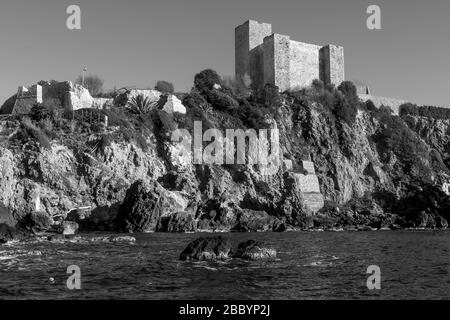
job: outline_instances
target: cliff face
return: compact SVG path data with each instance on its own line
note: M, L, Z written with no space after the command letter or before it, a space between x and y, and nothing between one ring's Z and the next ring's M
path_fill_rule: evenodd
M51 148L45 149L36 140L20 138L24 127L19 122L9 123L8 136L3 135L0 147L0 201L19 223L26 224L32 212L41 212L57 223L59 216L76 220L87 230L159 231L229 230L247 231L270 230L281 231L292 228L355 226L388 226L445 227L449 200L439 189L449 176L448 162L450 121L416 117L399 118L377 111L358 110L352 123L348 123L336 117L321 102L302 100L286 95L278 101L276 111L267 113L261 121L271 127L279 128L282 154L295 164L308 159L314 163L321 190L327 204L315 217L305 205L298 179L284 166L274 175L264 176L257 166L239 165L194 165L181 145L170 142L170 131L163 118L167 116L174 126L189 128L189 121L196 119L207 119L209 125L221 129L243 127L252 116L244 119L237 113L214 110L202 101L196 106L187 104L188 113L184 119L155 110L154 127L142 135L146 148L141 140L116 138L106 144L101 138L123 129L118 126L105 132L59 133L53 137ZM413 207L404 206L406 202L411 203Z

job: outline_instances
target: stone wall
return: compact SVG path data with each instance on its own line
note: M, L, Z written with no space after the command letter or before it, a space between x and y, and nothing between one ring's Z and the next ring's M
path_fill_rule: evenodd
M338 85L345 80L344 63L344 51L343 47L331 45L325 47L290 40L289 36L272 33L272 28L270 24L250 20L235 29L235 69L237 79L242 79L247 73L251 78L254 88L261 88L267 83L275 85L282 91L299 89L310 85L314 79L320 79L326 83L332 83Z
M302 196L308 208L312 210L314 214L324 207L324 198L321 192L318 178L315 172L314 163L310 161L302 161L301 165L303 173L293 173L294 177L299 185Z
M319 51L321 47L316 45L299 42L295 41L291 41L290 46L290 89L292 90L305 87L310 85L314 79L320 79L320 68Z
M278 86L281 91L289 90L291 86L290 85L290 37L278 34L274 34L264 39L264 84L269 83Z
M370 95L362 94L358 94L359 98L364 102L371 100L377 108L381 107L383 105L391 108L394 114L399 115L399 110L401 105L406 103L409 101L391 98L381 97Z
M263 80L263 56L262 47L264 38L272 34L272 25L265 23L260 23L254 20L250 20L235 29L235 67L236 77L241 79L246 74L250 75L252 79L255 83L261 83Z
M333 84L337 86L345 80L344 47L333 45L327 45L320 49L321 71L321 75L320 79L326 84Z

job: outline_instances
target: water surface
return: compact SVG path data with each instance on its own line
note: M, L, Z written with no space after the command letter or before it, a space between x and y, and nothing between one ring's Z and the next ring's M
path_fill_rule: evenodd
M450 231L425 232L399 231L385 232L311 232L289 233L240 233L226 234L234 244L250 239L265 241L278 249L278 260L274 262L247 262L236 260L223 263L200 262L196 263L178 261L179 255L186 245L201 234L138 234L136 244L88 243L52 243L48 242L16 243L0 247L0 298L5 299L450 299ZM371 265L377 265L381 268L382 290L372 291L367 289L367 268ZM67 290L66 281L69 276L66 272L69 265L80 266L82 290Z

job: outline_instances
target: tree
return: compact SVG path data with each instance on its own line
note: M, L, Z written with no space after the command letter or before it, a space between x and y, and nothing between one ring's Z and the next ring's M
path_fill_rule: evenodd
M91 95L91 96L95 97L101 94L103 90L103 86L104 82L102 78L101 78L97 75L90 75L84 78L84 87L88 89ZM83 85L83 80L82 76L79 76L76 81L77 84Z
M218 85L222 86L223 85L221 77L218 75L216 71L210 69L206 69L197 74L194 79L194 85L197 90L201 93L206 93L213 89L214 85Z
M167 81L159 80L156 84L155 86L155 90L157 90L163 93L173 94L174 92L174 85L171 83Z

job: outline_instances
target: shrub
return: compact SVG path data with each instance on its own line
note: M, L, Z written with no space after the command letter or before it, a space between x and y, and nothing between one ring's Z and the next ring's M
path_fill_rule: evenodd
M344 81L338 86L338 90L342 92L347 98L352 99L356 99L356 101L358 101L358 97L357 90L356 86L350 81Z
M263 89L262 94L262 100L266 107L270 107L279 106L281 97L279 89L277 86L270 84L266 84Z
M158 126L162 131L162 133L170 133L176 130L177 129L177 125L174 120L173 115L166 112L162 110L157 110L156 114L157 116L156 120L159 121Z
M383 130L376 135L375 140L382 152L393 151L394 153L402 162L411 166L415 165L421 168L421 158L428 159L429 155L427 147L423 141L410 130L400 117L385 113L380 113L380 121L384 126Z
M163 93L173 94L174 92L174 86L172 83L165 81L161 80L157 82L155 86L155 89Z
M312 88L318 93L322 93L325 89L325 87L324 82L318 79L314 79L312 82Z
M257 129L264 129L269 127L268 123L265 120L265 115L268 113L267 108L261 107L260 106L244 105L236 110L236 114L241 120L248 128Z
M31 138L38 142L44 149L50 150L51 148L51 144L48 138L42 131L42 130L35 126L32 122L29 117L23 117L21 121L24 133L26 134L26 137Z
M429 106L424 106L420 107L414 104L407 103L400 106L400 116L410 115L413 116L419 116L431 118L436 119L441 119L445 120L450 119L450 108L445 108Z
M184 97L183 101L181 102L188 108L197 108L203 106L207 104L207 102L202 95L195 91L192 91L191 93Z
M223 85L221 77L218 75L216 71L210 69L206 69L197 74L194 79L194 85L197 90L201 93L206 93L213 89L215 84L217 84L221 86Z
M378 111L378 109L375 105L372 100L367 100L364 105L365 105L366 110L371 111L369 112L374 112Z
M215 89L209 91L208 95L208 99L214 108L221 110L227 110L232 109L240 105L238 103L233 97L225 93Z
M357 104L347 99L347 96L344 96L337 94L335 96L335 102L333 112L334 115L339 119L346 122L347 124L352 125L356 120L356 116L358 111L357 106Z
M245 98L249 97L252 93L251 87L252 83L250 76L246 73L241 79L237 79L232 77L228 77L223 79L223 83L226 87L230 89L233 95L237 97Z
M57 110L48 107L41 104L35 104L31 109L29 115L31 119L37 122L42 121L40 120L48 119L52 121L55 119L55 112Z
M91 96L95 97L99 96L102 92L103 88L104 80L97 75L90 75L86 77L85 76L84 83L84 87L88 89L91 95ZM81 86L83 83L82 84L83 81L82 76L80 76L76 79L76 83L80 84Z

